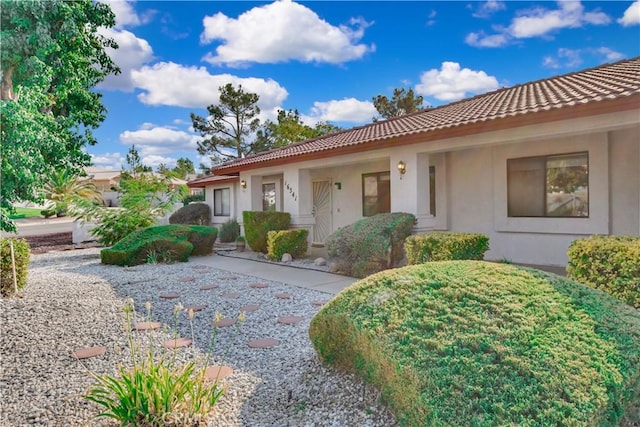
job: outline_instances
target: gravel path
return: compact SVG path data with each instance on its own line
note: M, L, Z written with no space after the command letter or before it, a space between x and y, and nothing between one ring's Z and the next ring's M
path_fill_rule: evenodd
M192 262L167 265L145 265L128 268L100 265L98 248L80 250L33 255L23 299L0 299L0 367L0 398L2 402L1 422L3 426L62 426L115 425L93 418L99 409L80 397L94 382L88 373L114 373L117 365L130 363L122 308L126 298L133 298L138 310L143 313L146 300L153 304L153 320L173 325L172 311L176 302L207 305L205 309L197 313L194 320L194 346L177 350L178 361L203 360L213 330L211 322L217 311L226 317L237 316L241 306L258 303L260 310L247 313L239 331L235 328L219 328L214 351L214 362L233 366L234 374L224 382L226 391L208 425L215 426L394 426L395 422L392 415L378 402L378 391L362 384L358 379L321 365L308 338L308 323L319 308L311 302L326 299L331 295L214 269ZM104 355L78 362L71 354L75 349L90 346L103 346L108 349ZM166 339L168 331L151 333L135 332L137 340L143 347L151 341L156 345ZM248 346L248 341L266 337L278 339L281 344L267 349L253 349ZM278 316L300 316L303 320L295 325L277 324ZM188 318L181 314L179 330L181 336L191 337ZM174 300L160 299L160 293L178 292L181 298ZM291 294L291 299L275 298L278 293ZM202 286L217 284L218 289L200 290ZM254 283L265 283L267 288L250 288ZM239 293L238 298L229 298L229 293Z

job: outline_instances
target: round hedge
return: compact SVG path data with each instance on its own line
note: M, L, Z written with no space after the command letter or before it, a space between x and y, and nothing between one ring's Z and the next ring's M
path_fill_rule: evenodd
M603 293L555 275L511 265L474 261L444 261L406 267L372 275L347 288L321 309L311 322L310 337L322 360L357 373L378 386L401 425L418 426L458 425L480 426L507 425L574 425L612 426L637 419L640 402L640 316L636 310Z

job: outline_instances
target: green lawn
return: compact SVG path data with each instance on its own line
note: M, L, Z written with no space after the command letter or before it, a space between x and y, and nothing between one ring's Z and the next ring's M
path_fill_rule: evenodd
M35 208L31 208L15 207L15 213L9 216L10 219L33 218L42 217L41 213L41 209Z

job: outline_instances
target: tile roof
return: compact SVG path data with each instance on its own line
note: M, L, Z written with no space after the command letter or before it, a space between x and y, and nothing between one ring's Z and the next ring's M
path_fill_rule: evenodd
M192 180L187 182L187 187L196 187L194 188L204 187L208 184L219 183L227 183L234 182L239 180L239 176L219 175L208 175L203 177Z
M263 166L273 163L293 162L299 158L326 151L361 146L361 150L367 150L366 145L373 142L403 137L500 119L505 119L540 112L626 97L640 93L640 57L634 58L581 71L502 89L435 108L331 134L228 162L212 169L218 173L231 172Z

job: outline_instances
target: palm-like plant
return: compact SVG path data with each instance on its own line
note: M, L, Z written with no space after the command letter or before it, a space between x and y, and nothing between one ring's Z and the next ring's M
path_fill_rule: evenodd
M78 198L98 203L102 203L102 194L93 183L85 179L81 179L78 175L66 170L62 170L54 173L44 187L45 198L56 212L58 216L66 215L67 206Z

